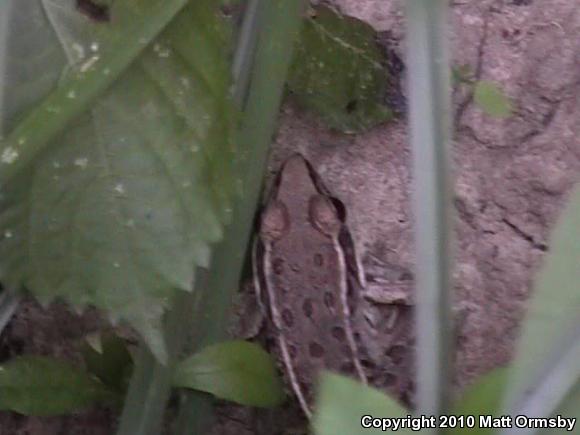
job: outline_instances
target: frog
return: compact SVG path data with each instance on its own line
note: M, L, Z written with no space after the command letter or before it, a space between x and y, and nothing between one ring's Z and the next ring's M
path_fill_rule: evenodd
M286 379L306 416L310 418L313 412L315 390L320 374L325 370L347 375L367 385L367 378L363 365L357 334L352 324L364 287L364 276L351 234L346 223L346 212L341 202L331 194L306 158L300 154L294 154L285 161L276 179L260 218L259 229L253 252L254 284L257 299L266 324L266 328L272 336Z

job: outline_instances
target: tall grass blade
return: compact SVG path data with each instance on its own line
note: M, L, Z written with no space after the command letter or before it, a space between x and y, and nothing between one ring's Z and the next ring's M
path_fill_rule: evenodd
M417 262L417 322L418 414L444 414L448 397L451 347L449 337L450 325L449 292L451 288L450 275L452 266L450 245L451 231L450 213L452 209L451 196L449 144L450 140L450 75L448 62L446 20L447 0L407 0L406 3L411 143L413 153L414 207Z
M554 352L540 376L536 385L530 387L522 401L517 408L512 409L508 414L513 416L522 415L535 418L548 418L556 415L572 391L580 385L580 326L577 331L561 343L561 352ZM503 431L501 435L535 435L543 432L542 428L527 427L529 428L510 428ZM573 418L572 414L566 414L562 417Z
M580 256L580 188L576 187L569 197L569 201L550 237L550 249L544 259L544 263L534 282L534 288L524 322L516 356L513 362L503 412L510 415L522 414L532 418L544 418L559 415L580 421L580 337L580 293L577 288L580 275L578 264ZM520 429L517 433L550 433L549 430L536 431ZM508 429L502 434L513 434L516 429Z
M200 294L196 292L187 293L181 292L176 299L172 310L168 312L165 327L165 334L170 362L167 366L160 364L155 357L146 347L142 346L136 359L136 365L124 406L117 435L156 435L161 433L165 407L170 395L174 364L179 356L187 337L185 332L192 320L192 314Z

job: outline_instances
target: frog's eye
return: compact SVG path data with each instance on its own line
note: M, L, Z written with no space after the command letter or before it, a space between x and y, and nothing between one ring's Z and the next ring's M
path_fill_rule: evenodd
M309 214L312 224L320 231L324 234L330 236L338 236L341 228L342 224L337 211L331 200L327 197L323 195L315 195L311 197L309 205Z
M282 237L288 230L290 225L288 212L287 209L283 203L279 201L272 201L264 211L261 218L260 234L265 240L274 241Z

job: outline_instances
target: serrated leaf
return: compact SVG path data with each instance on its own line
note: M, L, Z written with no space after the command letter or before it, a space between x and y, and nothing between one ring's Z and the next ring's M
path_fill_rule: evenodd
M333 128L350 133L364 130L392 118L393 112L386 102L390 77L389 70L385 67L386 60L376 41L376 32L367 24L354 18L341 15L329 7L319 6L307 17L296 48L288 79L288 87L299 103L307 108L315 111Z
M125 393L128 383L129 377L133 369L133 361L126 342L112 331L107 331L87 338L81 349L82 355L89 372L95 376L105 385L111 389L121 393Z
M556 405L554 411L567 411L566 417L580 418L580 405L579 368L576 358L572 358L567 364L561 365L571 352L578 353L580 338L578 334L580 330L580 291L579 286L580 276L580 192L578 186L569 197L568 203L550 237L550 249L544 259L544 263L535 281L528 311L522 326L522 333L516 357L513 362L513 370L510 382L510 394L507 402L508 410L529 409L525 401L532 399L548 400L546 410ZM541 397L542 386L545 381L553 383L545 398ZM534 418L541 415L529 415Z
M478 81L475 86L474 93L474 102L486 113L491 116L501 118L510 116L512 111L512 106L509 100L495 83L487 81Z
M27 415L44 416L65 414L81 410L98 403L114 401L120 399L108 390L97 380L85 372L64 362L47 357L35 356L23 356L14 359L0 366L0 410L9 410Z
M179 9L180 0L170 2L117 0L111 5L111 23L95 24L73 7L72 1L46 0L47 11L72 64L63 83L0 144L4 165L21 165L2 187L0 200L0 279L15 287L26 286L42 303L60 297L77 306L93 305L107 311L112 319L123 319L137 329L161 362L167 358L161 326L162 315L178 291L191 291L195 265L207 266L211 244L221 238L223 223L227 222L234 183L232 135L234 128L231 104L228 99L229 73L224 50L224 33L213 0L192 1L155 40L149 43L169 11ZM27 165L18 161L21 157L42 145L45 137L66 126L56 137ZM140 57L131 65L137 45L143 50ZM119 78L104 90L110 75ZM76 52L84 55L83 59L73 59Z
M349 378L329 373L322 374L313 423L313 427L316 435L334 435L338 434L361 435L372 433L385 433L379 428L366 428L361 425L363 416L372 416L378 418L403 418L411 413L384 394ZM410 434L411 430L402 429L397 433Z
M285 400L281 382L278 376L273 358L256 344L240 341L231 341L210 346L181 362L176 369L173 382L174 386L194 389L210 393L220 398L251 406L270 407L281 404Z
M467 388L460 398L456 402L452 410L451 415L458 416L474 416L476 420L476 426L478 429L466 427L460 427L456 428L451 432L454 434L464 434L475 433L479 435L495 433L495 429L478 427L479 420L479 416L486 415L496 417L500 417L501 406L503 398L503 394L508 377L508 369L504 368L496 369L485 375L480 377L474 384Z

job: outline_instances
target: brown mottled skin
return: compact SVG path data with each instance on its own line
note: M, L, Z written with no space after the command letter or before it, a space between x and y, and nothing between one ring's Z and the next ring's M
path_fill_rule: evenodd
M274 190L262 216L259 237L257 277L260 295L268 315L287 377L306 415L311 416L314 386L322 369L353 375L362 381L366 381L359 358L351 323L351 310L350 301L354 296L348 271L352 269L338 238L346 229L331 199L305 159L299 155L294 155L285 162Z

